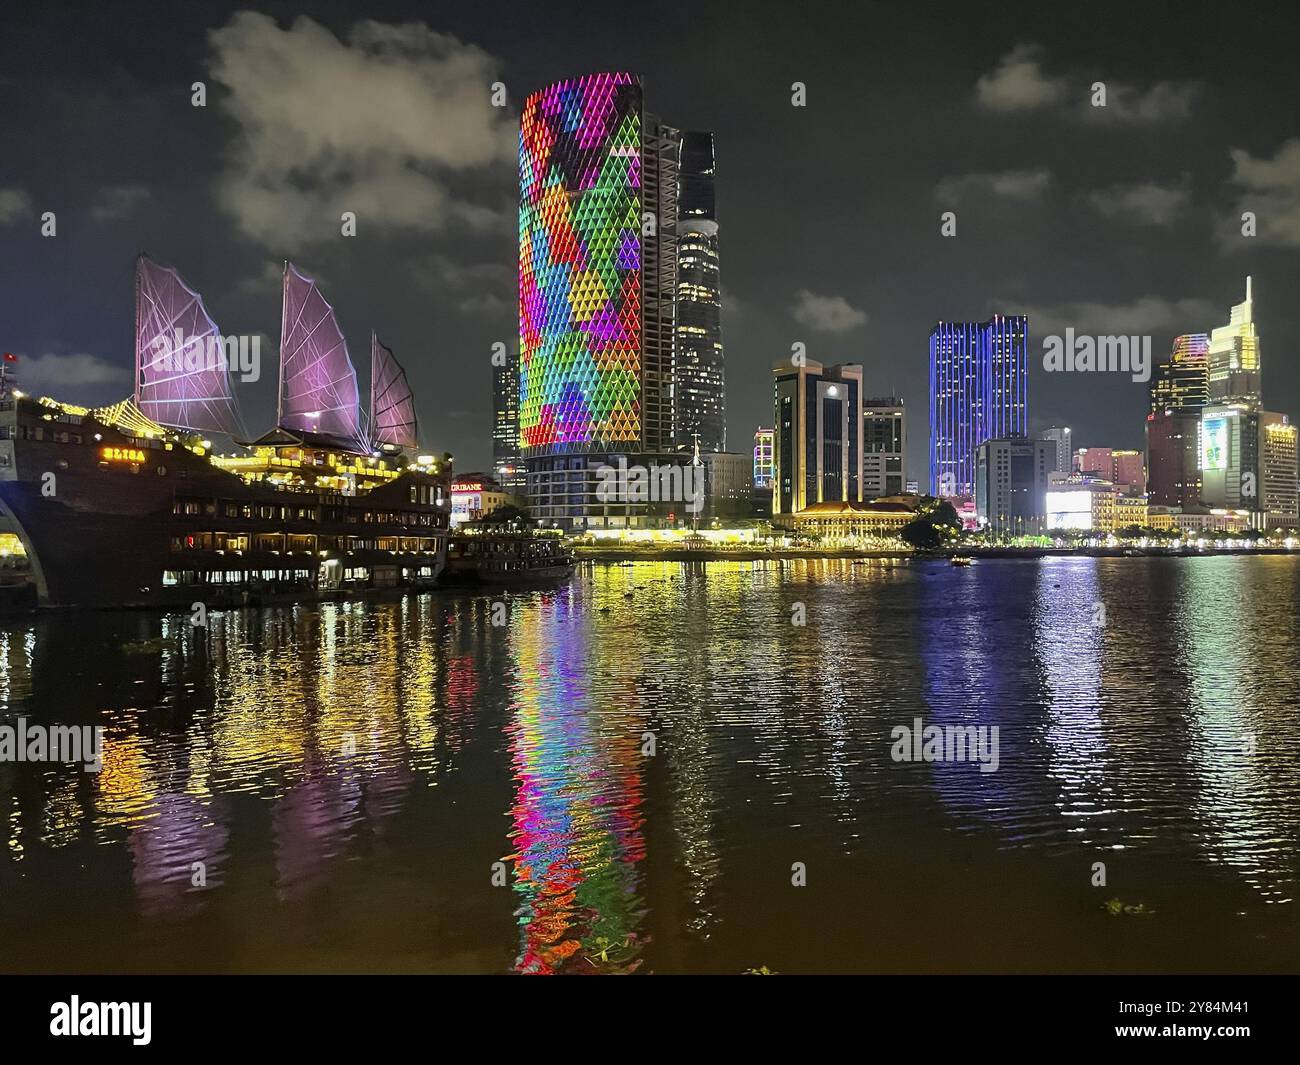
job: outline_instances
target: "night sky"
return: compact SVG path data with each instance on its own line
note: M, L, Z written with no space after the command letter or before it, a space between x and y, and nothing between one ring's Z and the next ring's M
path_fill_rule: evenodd
M524 97L554 79L602 70L630 70L644 76L647 106L675 126L716 130L730 450L748 451L754 426L771 422L770 366L800 340L814 360L863 362L869 393L900 393L911 410L909 476L925 481L928 333L935 321L1027 312L1031 320L1030 428L1069 423L1077 445L1141 447L1147 387L1121 374L1046 374L1041 367L1045 333L1150 334L1158 361L1175 335L1221 325L1253 273L1267 407L1299 416L1300 82L1294 12L1288 5L866 5L790 3L606 5L551 3L184 4L21 5L0 30L0 348L22 355L21 388L82 402L109 402L131 391L134 255L142 250L182 271L225 334L263 332L268 355L278 340L281 260L289 258L318 280L336 308L364 382L372 326L405 364L418 398L425 447L453 453L462 471L490 465L492 343L516 344L517 118ZM268 357L262 383L239 390L250 429L267 429L273 417L275 363ZM1240 236L1242 210L1258 213L1258 237ZM340 212L357 212L357 237L339 235ZM957 237L940 236L940 213L957 212ZM57 213L57 237L40 237L40 213ZM1089 106L1092 82L1106 83L1108 107ZM207 108L191 107L192 82L207 83ZM807 83L807 107L791 106L791 82ZM507 85L508 107L489 105L494 81Z

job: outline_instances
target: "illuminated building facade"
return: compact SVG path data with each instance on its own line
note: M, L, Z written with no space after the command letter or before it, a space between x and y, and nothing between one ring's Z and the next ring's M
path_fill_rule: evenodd
M906 487L906 413L902 400L896 397L866 398L863 404L863 499L902 495Z
M992 532L1011 536L1043 533L1049 478L1056 464L1056 446L1050 440L1010 437L985 441L978 447L975 501L980 526Z
M1261 410L1247 401L1225 404L1211 404L1203 410L1200 425L1199 454L1202 483L1201 500L1207 507L1249 511L1255 526L1261 528L1293 521L1297 514L1296 428L1284 414Z
M774 430L759 427L754 434L753 463L753 481L755 488L770 489L774 479L774 459L773 455L775 435Z
M715 205L715 158L713 133L688 131L680 134L677 213L677 269L675 319L675 347L673 359L674 429L677 449L692 450L697 442L701 453L726 451L724 348L722 340L718 232Z
M1046 529L1053 530L1110 532L1116 528L1116 493L1114 484L1102 479L1079 477L1048 490L1045 495Z
M1027 358L1029 326L1027 316L997 316L986 322L938 322L930 336L930 423L929 470L931 494L945 497L968 498L973 497L978 446L988 439L1026 435L1028 420L1027 396L1028 384Z
M520 290L519 435L529 509L543 524L572 528L653 526L671 520L681 505L603 500L598 495L602 468L626 464L647 466L686 463L675 426L674 347L677 321L679 174L683 135L644 109L640 79L630 73L601 73L555 83L528 97L520 117ZM711 167L698 165L689 182L688 210L704 203L701 181L711 181ZM693 278L716 281L716 258L711 266L702 260L692 263ZM686 320L712 321L709 300L701 298ZM691 236L698 239L708 219L692 213Z
M508 491L522 492L524 485L524 475L519 446L519 380L517 355L506 355L505 365L494 367L493 378L493 404L494 408L493 451L494 472L500 485Z
M485 474L468 473L456 476L450 487L451 506L450 521L453 528L467 521L477 521L490 514L497 508L514 502L504 487Z
M1150 389L1150 413L1167 411L1182 414L1198 414L1209 401L1208 357L1210 337L1203 333L1181 335L1175 338L1169 361L1156 366L1152 375Z
M1253 317L1252 279L1247 276L1245 301L1231 308L1229 324L1214 329L1210 336L1207 352L1207 365L1209 400L1218 403L1238 401L1257 404L1262 401L1260 347Z
M808 359L804 365L778 364L774 369L776 433L772 514L781 515L797 514L817 502L862 502L862 367L853 363L827 367Z
M1261 413L1260 440L1260 492L1263 509L1271 524L1285 524L1287 519L1297 519L1297 427L1290 423L1285 415Z

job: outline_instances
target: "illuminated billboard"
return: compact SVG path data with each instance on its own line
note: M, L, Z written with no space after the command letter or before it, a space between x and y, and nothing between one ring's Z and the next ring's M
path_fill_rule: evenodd
M1068 489L1064 490L1048 490L1046 495L1047 528L1052 529L1085 530L1093 529L1092 497L1093 493L1087 489Z
M1222 470L1228 467L1228 420L1223 417L1208 417L1202 421L1202 443L1201 470Z

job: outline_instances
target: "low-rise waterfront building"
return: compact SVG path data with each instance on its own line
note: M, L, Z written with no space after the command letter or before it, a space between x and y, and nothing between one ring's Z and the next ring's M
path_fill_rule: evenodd
M826 501L813 504L798 513L774 518L773 525L801 535L821 537L823 546L866 546L885 542L896 544L902 528L915 517L918 498L913 496L896 496L865 503L852 501Z

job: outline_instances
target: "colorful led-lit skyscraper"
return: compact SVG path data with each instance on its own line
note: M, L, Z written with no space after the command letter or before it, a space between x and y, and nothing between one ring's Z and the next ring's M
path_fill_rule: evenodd
M527 495L535 517L566 526L639 523L635 507L596 502L597 469L623 455L636 459L669 452L673 446L673 352L679 134L644 111L640 80L630 73L602 73L555 83L527 98L521 115L519 249L520 261L520 442L527 473Z
M988 439L1027 435L1027 379L1028 323L1026 315L996 316L986 322L938 322L930 336L930 493L952 498L974 498L978 446Z
M691 450L697 441L701 452L714 453L726 451L724 350L722 341L718 233L715 205L715 156L712 132L684 132L680 134L678 180L676 318L674 364L675 434L677 448Z

